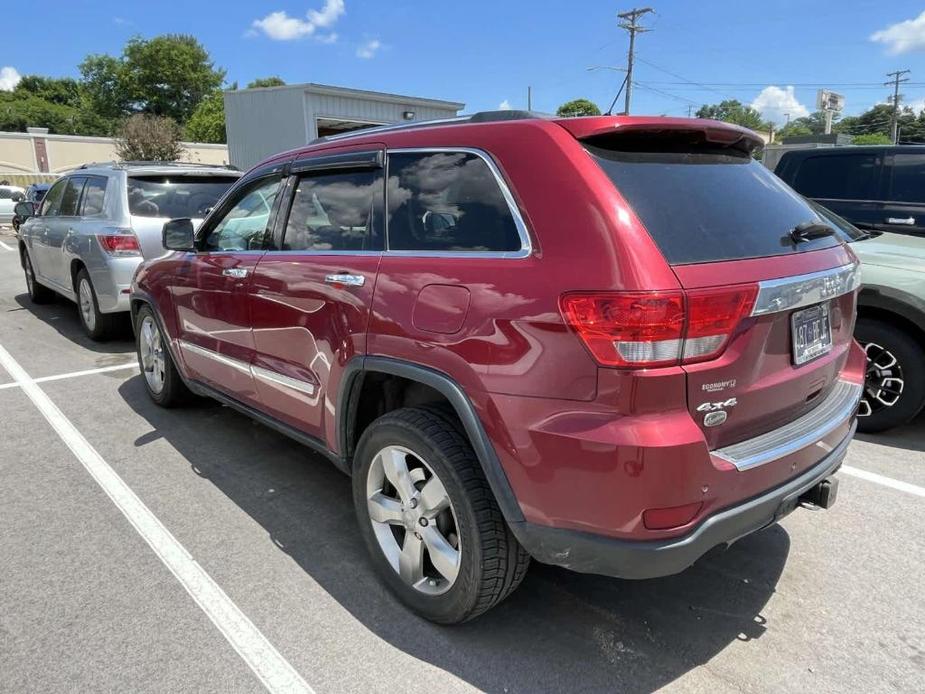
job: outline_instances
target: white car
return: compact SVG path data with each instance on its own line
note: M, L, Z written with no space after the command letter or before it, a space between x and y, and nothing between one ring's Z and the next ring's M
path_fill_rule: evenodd
M10 224L14 214L14 208L16 203L25 198L25 189L16 186L4 185L0 185L0 224Z

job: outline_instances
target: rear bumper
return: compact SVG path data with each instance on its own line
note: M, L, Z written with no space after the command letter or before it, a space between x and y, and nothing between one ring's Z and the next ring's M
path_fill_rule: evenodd
M711 515L686 535L665 540L647 541L624 540L580 531L542 526L527 522L511 523L515 536L534 559L544 563L561 566L577 572L598 574L629 579L644 579L670 575L683 571L711 549L731 542L774 523L795 508L799 497L833 474L841 464L856 428L856 423L852 422L848 435L817 464L782 485L744 502Z

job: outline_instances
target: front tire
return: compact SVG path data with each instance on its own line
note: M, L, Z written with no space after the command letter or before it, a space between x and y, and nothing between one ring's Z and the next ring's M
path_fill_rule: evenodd
M920 343L906 332L888 323L866 318L859 318L854 335L865 350L868 358L864 390L859 411L858 428L861 432L871 433L883 431L909 422L920 412L925 404L925 351Z
M392 411L373 422L363 434L357 447L353 480L354 501L360 529L375 568L393 593L410 609L429 620L444 624L462 623L481 614L506 598L521 583L529 564L529 557L513 536L503 518L469 442L448 414L436 409L417 407Z
M50 289L39 283L36 279L34 269L28 252L23 250L23 265L29 297L33 304L45 304L50 303L55 300L55 293Z
M139 365L149 397L159 406L169 408L184 404L190 399L191 394L181 377L172 358L159 324L151 308L146 305L140 308L137 314L135 323L136 349Z

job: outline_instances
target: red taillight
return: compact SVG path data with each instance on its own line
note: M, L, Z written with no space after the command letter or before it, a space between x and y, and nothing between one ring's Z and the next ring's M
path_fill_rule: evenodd
M631 367L650 367L702 361L716 356L721 352L741 320L750 313L757 293L757 285L742 285L728 288L690 291L569 293L560 298L560 308L566 323L576 331L597 361L604 366Z
M701 501L675 507L652 509L645 510L643 514L643 523L646 528L651 530L668 529L682 526L694 519L704 505Z
M122 234L116 234L98 235L97 237L103 250L111 255L122 256L135 256L140 255L140 247L137 237L131 233L126 233Z

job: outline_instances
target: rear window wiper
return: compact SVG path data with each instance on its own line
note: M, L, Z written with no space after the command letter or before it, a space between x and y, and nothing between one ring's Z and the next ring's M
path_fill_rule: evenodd
M814 240L828 236L836 236L837 232L831 226L818 222L811 221L802 223L793 228L789 233L790 239L795 243Z

